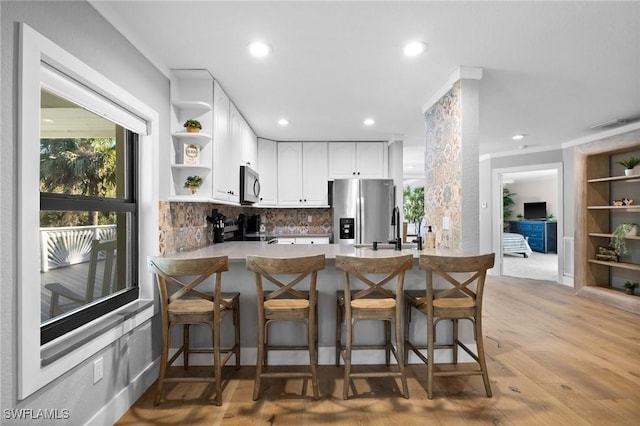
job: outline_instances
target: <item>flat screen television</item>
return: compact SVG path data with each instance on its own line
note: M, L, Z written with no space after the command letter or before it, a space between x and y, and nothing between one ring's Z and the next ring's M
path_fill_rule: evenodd
M545 220L547 216L546 207L546 202L524 202L524 218L528 220Z

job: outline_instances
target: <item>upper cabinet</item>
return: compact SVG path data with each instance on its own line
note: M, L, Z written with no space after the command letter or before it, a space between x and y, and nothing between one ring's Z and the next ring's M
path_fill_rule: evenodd
M257 170L259 174L261 187L259 204L262 206L276 206L278 202L277 193L278 174L277 173L278 157L277 142L265 139L258 139L258 145Z
M171 137L172 145L170 150L171 178L172 184L169 190L169 199L182 199L191 201L206 200L211 197L212 185L212 146L213 118L212 113L213 77L205 70L173 70L171 78ZM202 184L194 195L183 186L188 176L200 176L203 180ZM189 133L183 126L184 122L189 119L198 120L203 128L197 133Z
M238 129L238 112L232 105L228 97L216 80L213 89L213 116L214 120L213 151L213 200L232 203L239 203L239 166L240 149L232 141L231 136L237 137Z
M387 144L384 142L328 142L328 175L329 179L353 178L388 178Z
M328 205L327 142L279 142L277 146L278 160L278 205L293 207L315 207Z
M254 169L258 169L258 150L257 137L252 129L244 119L242 119L242 129L241 158L241 165L246 165Z

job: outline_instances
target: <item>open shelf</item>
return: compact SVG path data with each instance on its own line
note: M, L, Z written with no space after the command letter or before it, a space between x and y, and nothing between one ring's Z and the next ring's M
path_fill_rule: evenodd
M596 233L592 232L592 233L587 234L592 237L600 237L611 238L613 234L609 233ZM625 239L636 240L640 240L640 236L625 236Z
M640 205L618 206L598 206L594 205L592 206L587 206L587 209L592 210L627 210L632 211L639 210L640 212Z
M589 179L587 182L589 183L602 182L640 182L640 175L632 175L630 176L621 176L609 177Z
M172 101L172 105L176 111L176 113L180 119L187 119L188 117L195 118L212 111L212 107L209 103L198 101Z
M617 268L626 269L640 272L640 264L635 264L622 262L618 262L604 261L593 259L589 259L588 262L591 263L598 264L610 267Z

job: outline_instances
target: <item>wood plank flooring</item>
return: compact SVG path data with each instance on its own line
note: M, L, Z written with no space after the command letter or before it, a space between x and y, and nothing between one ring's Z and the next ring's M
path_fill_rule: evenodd
M257 403L252 401L254 367L245 366L238 371L226 367L222 407L213 406L213 391L211 387L188 384L167 385L164 402L158 407L152 407L155 384L124 414L117 424L123 425L403 425L640 425L640 316L575 296L573 289L549 282L509 277L488 277L485 296L484 331L489 373L494 397L486 398L480 376L435 379L434 399L428 401L426 393L426 366L410 365L408 371L410 399L403 398L396 382L388 378L355 380L356 395L345 401L341 399L343 367L319 366L321 399L313 401L309 383L306 396L301 396L302 380L268 380L263 384L262 397ZM211 374L211 368L192 368L194 374Z

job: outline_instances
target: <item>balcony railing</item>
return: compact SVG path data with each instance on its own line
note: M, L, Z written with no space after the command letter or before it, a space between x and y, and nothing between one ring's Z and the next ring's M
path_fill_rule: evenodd
M41 272L45 272L49 270L80 263L88 262L91 248L91 244L94 239L103 240L107 240L116 239L117 234L116 229L116 225L97 225L95 226L59 227L51 228L40 228L40 236L41 254L40 258L41 268Z

